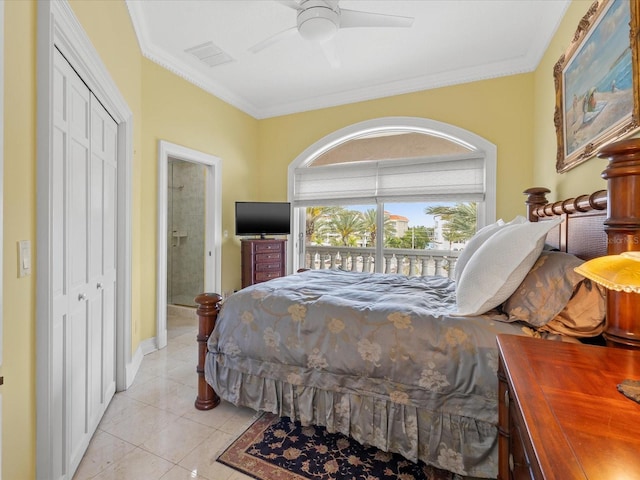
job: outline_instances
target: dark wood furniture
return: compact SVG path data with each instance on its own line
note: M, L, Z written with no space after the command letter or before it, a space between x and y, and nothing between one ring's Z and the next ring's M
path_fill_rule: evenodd
M213 293L204 293L196 296L195 301L198 305L196 312L199 319L199 328L197 337L199 362L196 369L199 379L204 379L205 375L204 366L204 360L207 350L207 342L215 324L221 305L222 298L219 294ZM212 388L204 381L198 381L198 393L195 403L195 407L200 410L209 410L216 407L220 402L220 398Z
M602 175L608 182L609 197L608 216L604 226L608 237L608 254L616 254L626 251L635 251L640 250L640 182L640 139L636 138L619 142L606 146L600 150L597 157L609 159L609 163ZM640 349L640 323L638 315L640 308L637 294L621 292L610 291L607 307L607 323L604 336L610 344Z
M241 244L242 288L275 278L284 276L286 267L286 240L282 239L242 239Z
M555 342L511 335L498 335L499 359L499 480L543 479L548 480L599 480L640 479L640 405L617 391L617 385L626 378L640 379L640 351L626 349Z
M588 259L603 255L640 250L640 137L613 143L602 148L597 157L609 159L608 164L602 174L607 181L607 189L595 193L548 204L545 195L550 191L545 188L533 188L526 191L529 220L536 221L560 215L566 220L548 236L548 242L560 249L576 255L584 259ZM608 291L606 323L603 335L609 346L640 349L640 323L638 315L640 308L640 298L638 294Z

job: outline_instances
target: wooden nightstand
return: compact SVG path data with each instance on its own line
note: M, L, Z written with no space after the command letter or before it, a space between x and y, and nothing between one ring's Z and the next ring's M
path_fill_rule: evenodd
M615 348L573 344L509 335L498 335L498 345L500 354L499 373L499 480L542 479L572 480L577 479L604 480L623 480L640 479L640 405L617 391L617 385L625 379L640 379L640 352Z

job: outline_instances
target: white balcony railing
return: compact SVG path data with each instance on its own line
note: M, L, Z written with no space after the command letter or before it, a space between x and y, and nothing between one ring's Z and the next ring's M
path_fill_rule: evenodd
M382 273L398 273L410 276L424 276L437 275L452 278L459 251L439 250L422 250L385 248L383 252L384 262ZM340 246L314 246L306 245L305 268L316 270L321 269L341 268L349 271L366 272L375 272L375 248L364 248Z

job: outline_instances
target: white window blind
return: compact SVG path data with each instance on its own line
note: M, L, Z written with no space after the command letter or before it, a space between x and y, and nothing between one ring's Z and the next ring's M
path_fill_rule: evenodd
M485 157L480 151L467 154L444 157L432 157L420 159L361 162L313 167L302 167L295 169L293 201L296 206L387 202L407 200L418 201L484 201L486 189L485 174Z

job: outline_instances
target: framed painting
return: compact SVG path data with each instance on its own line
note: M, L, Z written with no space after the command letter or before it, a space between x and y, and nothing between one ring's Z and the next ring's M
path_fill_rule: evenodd
M554 72L556 95L556 105L554 119L558 143L556 165L557 172L562 173L593 157L601 146L626 136L639 128L640 95L639 91L639 47L640 3L636 0L596 0L580 22L571 44L555 65Z

